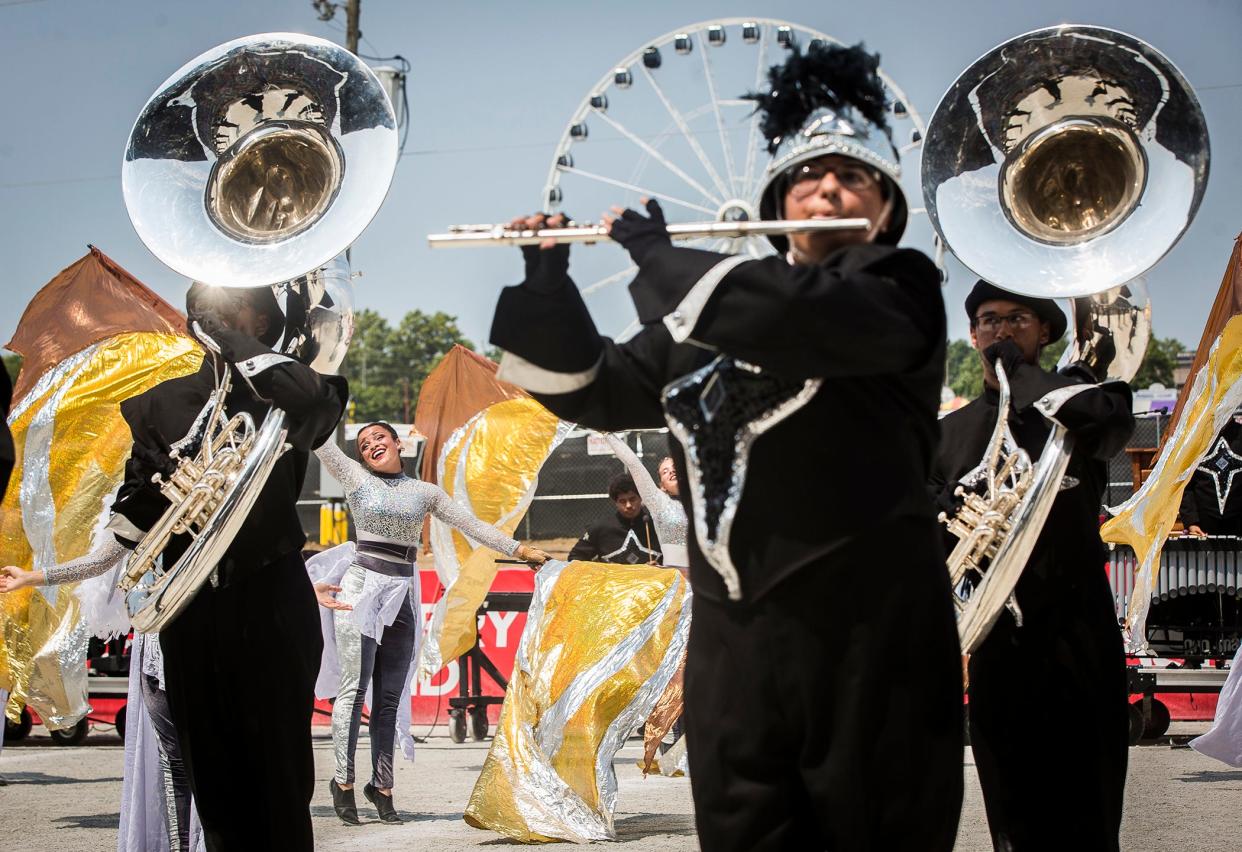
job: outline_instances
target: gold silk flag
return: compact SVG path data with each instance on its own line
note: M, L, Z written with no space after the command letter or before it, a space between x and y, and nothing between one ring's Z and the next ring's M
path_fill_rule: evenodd
M649 715L679 667L688 638L691 610L687 582L680 571L657 567L578 562L549 562L536 576L535 589L493 742L464 814L467 823L525 843L558 840L581 842L613 839L618 787L612 761L626 740Z
M203 353L190 338L172 333L134 332L115 335L87 346L44 372L14 406L8 420L17 451L17 461L0 512L0 557L8 564L41 569L81 556L89 550L107 498L119 486L133 440L120 414L119 403L160 383L198 370ZM24 704L30 704L51 729L72 727L88 712L85 658L90 631L79 617L78 601L70 586L29 588L0 597L0 687L12 690L6 712L15 720Z
M537 490L537 473L552 450L560 444L571 428L529 397L493 403L470 419L444 442L437 464L438 482L456 503L511 537ZM488 548L478 547L452 526L432 516L430 529L437 574L446 591L434 608L420 660L419 677L428 677L473 646L477 636L477 613L496 575L498 554Z
M1183 388L1153 470L1139 490L1121 506L1109 509L1115 515L1101 527L1101 537L1109 543L1129 545L1137 557L1136 578L1128 606L1124 632L1127 649L1135 653L1146 650L1146 619L1158 577L1160 554L1178 516L1182 494L1195 470L1242 400L1242 235L1235 242L1226 271L1207 320L1192 368L1192 380Z

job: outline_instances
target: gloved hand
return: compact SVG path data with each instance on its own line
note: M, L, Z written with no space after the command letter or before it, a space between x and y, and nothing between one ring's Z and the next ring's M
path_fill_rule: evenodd
M624 247L636 264L641 265L656 251L665 246L671 245L663 212L657 200L651 199L646 202L647 216L628 208L620 212L620 217L611 222L610 233L612 239Z
M543 246L522 246L521 250L525 264L525 278L521 285L541 295L551 295L572 284L568 273L569 253L569 244L562 243ZM566 215L559 213L549 218L541 213L528 217L520 217L509 223L512 230L527 229L536 230L546 227L563 227L569 219Z
M1009 337L996 342L986 348L983 353L988 362L992 364L1000 363L1004 370L1007 377L1012 378L1017 370L1025 361L1024 355L1019 345Z

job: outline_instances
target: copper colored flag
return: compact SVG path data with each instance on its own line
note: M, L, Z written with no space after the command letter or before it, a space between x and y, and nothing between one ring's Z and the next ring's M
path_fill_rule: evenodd
M1188 375L1192 378L1197 375L1206 363L1214 342L1218 339L1226 324L1231 318L1242 313L1242 233L1235 240L1235 244L1217 295L1210 311ZM1174 435L1194 382L1188 380L1180 392L1169 423L1164 432L1165 436Z
M414 427L426 440L420 475L424 481L436 482L436 465L441 449L451 434L476 414L494 403L510 399L527 397L526 392L514 385L495 378L498 364L460 345L455 345L427 377L422 385L414 417Z
M122 333L147 332L186 335L185 316L92 245L89 253L59 273L34 296L19 321L15 335L5 346L23 356L23 362L13 394L13 404L17 403L47 370L94 343Z

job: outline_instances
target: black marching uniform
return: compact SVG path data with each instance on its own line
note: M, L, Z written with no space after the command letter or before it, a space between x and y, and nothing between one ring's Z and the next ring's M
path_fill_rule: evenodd
M621 345L600 336L566 270L566 247L526 251L527 281L502 293L490 339L508 353L501 371L560 416L602 431L660 427L667 421L676 439L669 442L691 524L688 545L695 601L685 678L686 728L699 839L704 850L797 848L949 850L954 842L962 789L962 707L958 645L939 533L924 485L937 441L936 413L944 367L945 318L937 270L922 253L869 244L839 250L817 266L791 266L779 257L751 260L665 245L649 253L630 288L644 330Z
M1210 452L1197 467L1183 494L1179 513L1184 527L1196 525L1209 535L1223 535L1242 536L1242 479L1236 479L1242 472L1242 424L1232 419L1217 437Z
M322 641L316 600L300 552L306 540L296 510L310 450L329 438L344 408L348 390L342 378L321 376L306 366L275 354L251 338L229 332L233 347L224 351L237 365L225 412L248 412L260 423L270 406L256 399L237 371L245 372L258 391L288 413L290 449L276 463L265 486L218 568L218 585L205 583L187 607L160 633L168 701L208 849L311 850L313 843L309 806L315 780L310 726ZM122 413L135 440L111 526L121 543L130 546L157 521L169 504L150 479L155 472L169 473L171 446L185 437L214 387L210 355L197 373L165 382L121 404ZM186 537L176 537L164 552L165 565L172 565L189 544Z
M1015 592L1023 620L1022 626L1006 611L970 660L969 715L971 740L994 845L997 850L1117 849L1127 761L1128 703L1123 645L1105 568L1106 553L1098 531L1108 460L1125 445L1134 427L1129 386L1114 381L1070 396L1052 414L1072 435L1073 449L1065 478ZM997 419L998 393L987 388L982 396L941 420L942 440L930 487L947 509L959 479L979 465ZM1022 362L1010 374L1013 411L1009 424L1016 442L1037 460L1052 426L1033 405L1044 396L1095 381L1086 370L1073 366L1059 374Z
M604 520L590 526L568 554L567 559L625 564L660 564L662 560L661 547L649 510L644 506L634 519L626 519L617 512L613 512Z

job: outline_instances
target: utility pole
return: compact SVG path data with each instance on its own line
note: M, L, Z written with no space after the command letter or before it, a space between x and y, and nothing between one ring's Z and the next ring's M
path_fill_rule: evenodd
M402 377L403 397L403 423L407 424L411 422L410 417L410 389L408 377Z
M361 0L347 0L346 11L347 18L346 35L346 47L352 53L357 54L360 35L359 22Z
M352 53L357 54L361 32L359 27L360 9L360 0L348 0L345 4L346 14L346 47ZM334 19L336 11L341 7L341 3L335 3L328 0L312 0L312 5L321 21L330 21Z

